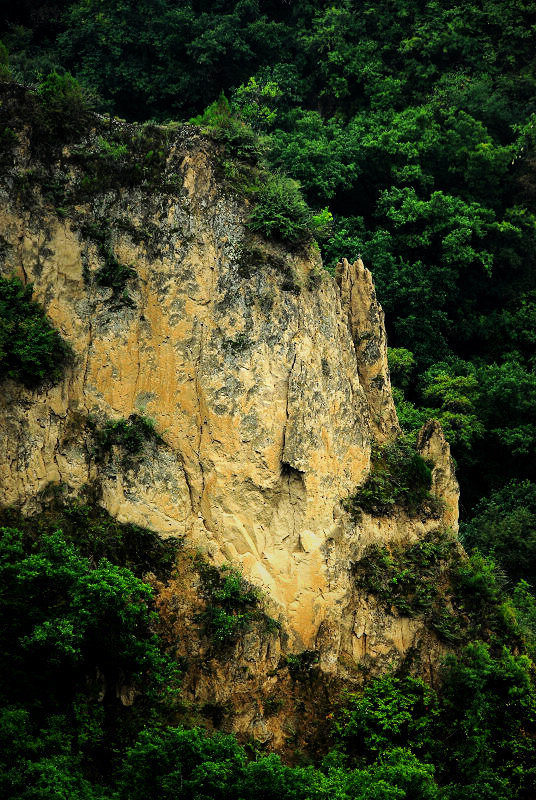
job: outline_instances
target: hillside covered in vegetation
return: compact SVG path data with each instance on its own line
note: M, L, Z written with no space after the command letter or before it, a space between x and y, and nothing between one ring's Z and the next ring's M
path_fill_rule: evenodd
M13 800L128 800L165 798L287 800L531 800L536 782L536 359L536 3L526 0L339 2L125 0L23 0L0 13L0 78L26 97L28 119L14 118L6 100L0 108L0 169L6 170L29 122L32 152L53 162L65 141L82 177L76 186L27 170L15 188L28 208L36 185L59 217L119 184L149 193L162 178L175 123L188 123L223 150L217 176L228 192L250 202L249 231L293 252L318 247L329 272L341 258L362 259L374 275L377 294L386 314L390 369L403 444L375 453L370 478L347 503L351 513L384 513L400 502L416 517L430 498L430 469L413 451L420 427L431 417L440 420L455 459L461 490L461 539L470 557L467 561L448 539L432 535L409 547L373 545L353 567L356 586L408 619L421 614L448 650L436 686L418 677L410 661L378 678L362 674L361 687L325 710L318 746L301 751L296 731L288 730L287 765L256 740L238 744L235 738L199 728L200 710L180 703L185 670L158 622L159 584L171 579L176 551L139 526L122 526L86 498L34 519L11 509L2 509L0 617L2 621L0 700L2 751L0 794ZM60 379L74 356L20 280L0 277L0 378L31 388ZM223 649L256 618L259 595L237 572L215 574L199 624ZM83 230L103 265L89 279L127 314L137 290L135 268L116 259L109 229L89 217ZM127 465L145 448L165 444L150 418L141 414L113 422L87 421L96 460L116 448ZM318 679L315 655L308 652L280 665L299 688ZM98 127L98 143L77 151L83 130ZM239 335L227 343L227 356L245 350L248 338ZM180 175L166 171L164 192L178 192ZM226 709L210 708L216 729ZM286 699L271 696L273 714ZM288 280L289 296L302 288ZM419 490L408 489L408 473Z

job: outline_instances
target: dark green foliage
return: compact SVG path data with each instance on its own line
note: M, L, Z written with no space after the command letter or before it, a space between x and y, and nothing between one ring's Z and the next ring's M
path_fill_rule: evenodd
M126 265L120 263L111 250L107 250L105 256L105 264L97 271L96 278L98 284L112 289L113 297L119 300L123 305L131 305L132 301L126 289L129 280L138 276L133 267Z
M439 712L436 692L420 678L408 677L400 678L389 674L371 682L360 695L349 695L335 723L336 734L350 756L359 762L376 758L379 753L394 747L408 747L420 757L429 760L436 735L436 720Z
M437 797L459 800L464 797L529 800L532 793L536 762L533 744L536 733L536 694L532 664L526 656L514 655L504 648L493 654L488 646L480 642L467 645L459 657L449 656L443 670L441 688L437 693L419 679L387 675L370 682L359 695L350 695L336 723L337 748L358 765L374 763L379 753L389 753L402 744L424 764L435 767L432 773L441 789ZM403 786L399 776L396 786Z
M150 798L185 800L195 797L218 800L232 797L245 763L244 755L233 737L218 735L210 737L200 730L187 731L179 728L170 728L162 731L149 731L142 733L138 741L127 753L121 776L119 796L125 800L146 800Z
M345 501L345 508L354 515L358 515L362 511L379 516L391 513L396 507L403 508L410 516L422 513L433 516L439 512L439 501L430 494L431 480L431 467L404 439L400 438L382 448L373 445L371 456L371 469L365 482L356 493Z
M121 264L116 257L112 243L111 231L98 221L90 221L83 224L82 229L83 234L94 241L97 246L98 251L103 263L96 274L96 281L98 285L112 289L112 299L120 305L132 305L132 301L127 288L130 281L138 276L133 266Z
M17 277L8 278L0 277L0 379L10 378L20 382L29 387L35 387L47 380L54 382L60 379L71 354L71 350L49 321L40 305L32 300L32 284L24 286Z
M155 635L151 631L152 613L150 609L152 590L125 568L117 566L104 559L93 563L59 532L26 535L14 528L1 528L0 533L0 570L3 588L0 594L0 622L2 626L2 645L0 649L0 711L4 743L1 756L2 796L15 800L56 797L96 798L106 796L105 784L109 781L117 752L154 715L164 699L166 686L172 689L175 669L165 656ZM117 697L123 686L132 689L136 698L132 707L124 707Z
M262 598L261 594L255 586L247 581L239 571L229 566L215 567L198 557L195 565L201 578L203 595L206 601L206 609L201 616L207 633L218 646L234 644L240 634L249 628L254 621L260 621L266 630L276 632L280 627L278 623L259 609Z
M7 48L1 40L0 43L0 80L9 80L11 77L11 72L9 66L9 56Z
M452 604L455 600L453 585L462 562L454 538L435 531L413 545L397 545L389 548L378 545L369 546L360 560L354 564L353 570L357 586L375 595L389 609L394 609L400 614L408 616L422 616L427 624L446 642L456 642L468 636L468 625L463 609Z
M0 525L21 530L28 544L45 535L52 535L56 530L61 530L65 540L77 548L82 556L94 563L104 559L117 566L124 566L140 579L151 571L162 581L169 575L174 564L177 549L180 543L175 538L163 539L154 532L133 524L120 524L99 506L89 490L88 495L77 499L66 499L63 486L52 483L42 494L42 501L48 506L42 513L33 517L26 517L14 509L0 508Z
M10 126L7 125L0 129L0 158L2 162L8 161L11 154L12 149L18 140L16 133Z
M467 646L460 658L448 657L444 671L440 705L441 711L436 758L440 768L440 778L446 785L448 798L476 797L515 798L527 800L532 796L536 769L534 742L536 735L536 694L534 686L534 667L527 657L512 654L505 648L494 656L488 646L479 641Z
M516 641L523 636L522 625L517 619L516 609L506 595L504 576L492 560L475 551L469 559L462 555L456 540L450 535L436 531L428 534L413 545L401 544L390 546L370 545L360 560L352 566L357 587L376 596L386 608L407 616L422 616L426 624L443 640L450 643L467 642L474 637L488 639L491 635L499 641ZM528 629L525 636L532 647L532 633ZM521 607L525 601L519 596ZM532 613L526 605L526 612Z
M141 736L135 746L128 751L120 782L119 797L130 800L162 799L189 800L193 797L214 800L231 800L236 797L245 800L348 800L386 800L391 798L401 800L435 800L438 796L433 777L433 767L420 762L410 751L399 748L382 755L378 762L365 769L350 772L336 765L322 770L311 767L286 767L277 755L260 756L254 761L247 761L243 749L239 748L232 737L219 735L210 737L198 730L186 731L179 728L169 728L161 732L147 732Z
M50 153L57 153L67 141L79 139L84 133L90 119L91 99L90 95L74 77L67 72L60 74L54 70L47 75L37 86L33 96L26 92L24 117L24 122L31 124L30 141L34 153L50 157Z
M250 761L233 737L166 726L165 686L173 687L173 673L151 629L151 589L126 569L95 557L96 534L84 535L85 528L102 529L104 542L110 525L81 505L64 507L55 522L67 522L72 537L79 535L94 557L87 559L60 532L51 533L53 517L26 521L24 532L3 527L0 542L0 612L2 631L0 702L0 787L6 800L42 800L66 796L81 800L185 798L264 800L386 800L437 800L488 796L530 800L536 766L533 743L536 735L536 697L530 660L497 645L473 644L447 661L438 692L417 678L387 675L368 683L360 693L348 697L333 729L333 749L321 766L287 767L273 754ZM218 570L198 563L209 594L228 613L253 606L259 595L233 570ZM427 575L453 542L429 540L411 558ZM311 681L316 656L308 652L288 659L289 669L297 668L300 680ZM490 589L489 571L474 591L485 593L485 603L493 605L502 599L501 590ZM123 707L115 695L117 686L134 685L138 693L131 707ZM268 713L281 707L276 698Z
M83 87L69 73L59 74L54 71L47 75L41 83L37 86L36 93L43 101L43 105L55 120L56 128L61 129L66 117L70 125L76 120L83 123L88 107Z
M156 430L155 423L151 418L136 414L132 414L128 419L121 418L116 420L108 420L101 428L94 420L90 420L95 441L96 455L101 458L113 447L118 447L123 451L125 456L135 456L140 454L146 442L151 441L157 443L163 443L163 439Z
M242 197L252 194L255 204L247 222L247 228L269 239L276 239L290 247L297 247L311 241L313 230L318 229L322 231L326 226L326 213L314 218L301 193L299 185L296 181L277 173L271 173L261 159L262 149L259 137L243 119L235 114L225 96L221 95L219 99L210 105L203 114L190 120L217 141L223 143L225 158L221 166L222 176L226 186Z
M398 389L395 393L402 426L415 434L426 418L435 417L439 419L456 455L463 496L468 504L474 502L483 488L488 493L520 473L533 477L533 456L536 451L536 375L519 354L511 353L501 363L487 364L480 362L473 363L459 359L437 363L424 372L420 378L418 396L421 406L408 401Z
M284 664L288 669L291 677L293 681L298 681L303 683L311 681L311 672L318 663L319 659L318 653L313 650L306 650L298 654L290 654L285 657Z
M260 158L262 150L258 135L253 130L240 116L234 114L226 97L222 94L217 100L207 107L202 114L191 119L191 123L199 126L203 132L209 133L213 139L223 144L226 155L231 158L255 164Z
M388 361L391 378L394 386L400 387L401 389L405 389L409 386L415 367L415 360L412 353L408 350L404 348L388 348Z
M85 199L107 192L117 193L121 188L136 187L147 193L166 193L177 194L181 187L182 180L179 174L168 167L167 162L172 134L174 129L149 123L135 127L119 123L112 123L108 126L101 124L102 135L92 139L89 145L85 142L74 147L72 153L72 161L83 173L75 192L75 196Z

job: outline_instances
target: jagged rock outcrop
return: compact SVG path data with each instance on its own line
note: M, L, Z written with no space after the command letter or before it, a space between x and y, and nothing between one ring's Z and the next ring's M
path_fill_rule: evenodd
M432 475L432 493L445 504L442 517L443 524L455 531L458 531L459 507L459 486L455 476L454 463L450 454L450 447L444 436L440 423L436 420L429 420L420 430L417 443L417 447L423 458L433 464Z
M337 283L323 270L316 251L293 253L246 233L248 202L230 193L217 178L218 146L188 125L175 134L162 171L181 179L173 192L122 186L80 199L59 215L36 186L30 202L17 196L17 175L32 168L32 156L21 138L14 164L6 174L0 193L1 272L34 283L34 295L75 352L63 382L33 390L5 381L0 397L0 503L31 513L40 510L40 493L48 484L62 482L73 495L88 486L97 487L102 506L121 521L137 522L164 535L177 535L218 564L230 561L264 591L270 612L283 623L285 653L315 650L324 673L355 678L359 662L397 663L412 647L438 654L442 647L418 621L387 613L355 590L351 566L370 542L411 541L440 524L454 526L457 519L457 489L448 447L435 424L421 433L421 452L434 461L434 488L447 504L443 520L426 514L411 518L399 510L384 519L364 515L356 524L341 504L367 478L373 437L383 443L400 431L390 390L383 317L370 275L361 262L340 264ZM94 428L134 414L151 415L163 440L148 442L140 455L127 460L115 444L108 453L95 453ZM104 258L92 231L104 225L115 264L133 266L136 274L121 297L95 280ZM64 149L60 165L67 187L78 187L83 176L68 147Z
M370 411L370 420L371 428L377 441L382 443L396 436L400 431L392 394L387 359L387 346L383 311L377 300L371 274L360 258L351 265L346 258L336 266L336 278L340 291L342 305L348 316L348 322L357 357L357 368L360 382L365 392Z

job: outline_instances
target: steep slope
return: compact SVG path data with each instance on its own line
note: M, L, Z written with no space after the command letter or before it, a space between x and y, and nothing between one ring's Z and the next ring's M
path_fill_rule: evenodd
M168 536L182 537L189 551L201 550L214 565L230 562L265 593L266 607L282 626L235 659L234 670L244 656L265 681L283 654L313 651L322 672L356 679L360 662L376 669L401 661L409 650L426 649L431 664L445 647L420 620L386 611L356 586L352 569L370 543L413 542L428 531L457 526L457 489L448 447L437 424L423 430L419 447L434 463L432 493L444 500L441 512L423 508L415 515L395 507L389 515L351 517L343 503L365 481L370 469L371 442L390 442L400 432L390 389L383 318L369 271L360 263L340 263L336 282L323 269L313 246L295 253L251 235L245 225L251 205L221 181L222 147L189 125L166 133L165 150L150 180L124 180L146 156L120 153L126 166L115 182L99 185L100 172L88 176L86 156L101 152L103 136L139 139L139 130L131 126L108 127L95 117L92 130L47 158L36 150L32 125L20 123L4 172L0 197L1 272L34 284L34 295L75 353L62 383L33 390L5 381L0 396L0 503L33 515L43 509L43 489L59 482L73 498L90 487L101 506L120 521L134 522ZM129 452L109 421L121 421L116 430L135 427L146 414L154 418L160 437L150 436L139 452ZM227 700L237 680L221 669L219 676L186 687L198 701L212 695ZM190 585L192 623L197 583L185 565L177 582L161 588L163 608ZM53 183L61 185L61 206L45 189ZM182 649L195 647L182 619ZM103 280L106 268L123 281ZM12 114L22 100L10 95ZM252 727L251 714L241 727Z

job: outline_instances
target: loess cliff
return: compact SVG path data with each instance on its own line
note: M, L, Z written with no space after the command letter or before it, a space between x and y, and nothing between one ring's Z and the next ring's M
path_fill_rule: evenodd
M421 619L387 609L355 583L354 566L370 544L410 543L437 529L456 531L458 492L449 451L438 424L430 423L420 435L420 453L433 464L432 491L442 505L412 513L396 507L385 515L349 514L345 502L369 475L372 445L393 441L399 431L387 366L384 320L369 271L360 263L340 262L335 279L324 270L314 246L292 252L247 232L248 200L229 189L220 171L221 146L190 125L172 130L151 181L118 180L117 185L85 186L79 151L96 152L106 123L95 118L83 137L61 145L48 160L33 145L31 123L17 127L12 161L3 171L0 199L1 274L34 284L34 295L74 353L61 382L30 389L8 380L0 391L0 503L30 516L43 510L50 485L61 485L67 496L78 497L90 490L100 506L121 522L132 522L183 542L177 576L165 585L157 582L162 618L180 656L197 665L185 679L183 692L194 702L234 706L234 728L266 740L283 741L291 714L279 719L275 700L269 715L262 704L285 684L292 691L292 669L278 676L278 666L311 652L317 674L328 680L357 680L363 668L378 670L402 663L410 651L420 653L422 670L431 670L446 647ZM215 654L198 630L200 576L194 567L196 552L210 565L232 564L263 593L264 608L279 625L265 632L259 624L248 630L226 660ZM153 417L158 435L147 439L140 452L127 458L119 443L99 451L97 434L113 421ZM121 290L98 279L109 264L127 275ZM61 204L43 187L61 181ZM123 136L135 136L134 128L122 125Z

